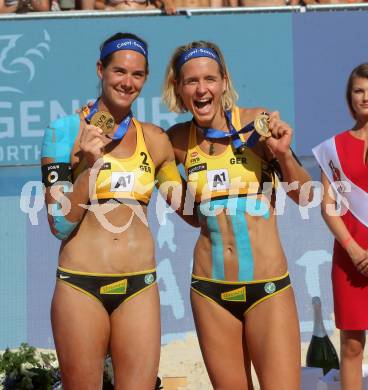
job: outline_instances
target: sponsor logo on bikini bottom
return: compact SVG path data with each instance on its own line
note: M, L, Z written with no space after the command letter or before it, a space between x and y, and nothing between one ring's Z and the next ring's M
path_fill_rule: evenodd
M221 293L221 299L225 301L230 301L245 302L246 300L246 289L244 285L243 287L233 290Z
M123 279L125 280L122 280L100 287L100 294L126 294L127 288L127 279Z

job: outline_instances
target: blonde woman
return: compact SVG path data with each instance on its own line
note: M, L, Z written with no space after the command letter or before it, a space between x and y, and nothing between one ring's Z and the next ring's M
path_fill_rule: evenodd
M294 296L290 281L286 259L279 238L274 211L275 203L275 169L279 171L283 181L299 183L287 194L295 201L300 203L300 188L311 178L295 158L290 148L293 132L289 125L281 120L278 113L274 112L269 115L269 128L272 136L265 139L254 132L252 124L256 116L264 112L265 108L240 108L235 105L237 96L222 54L219 48L211 42L197 41L177 48L171 58L167 69L163 93L164 100L171 111L180 112L189 111L193 116L191 121L178 124L169 129L169 136L173 146L177 163L182 163L186 170L188 190L192 191L201 229L194 251L194 262L191 289L191 303L201 350L214 389L252 389L252 384L249 372L250 358L253 363L263 390L278 388L294 390L299 388L300 362L299 326Z

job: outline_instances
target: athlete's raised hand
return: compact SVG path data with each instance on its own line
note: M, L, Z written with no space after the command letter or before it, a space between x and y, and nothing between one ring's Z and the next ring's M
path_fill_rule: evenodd
M285 122L280 119L280 115L278 111L276 111L269 114L269 128L271 132L272 137L267 138L265 142L277 159L281 157L290 151L290 147L293 134L293 129Z
M82 132L80 138L80 148L86 160L89 167L92 168L96 161L103 156L104 147L106 142L106 138L102 130L98 127L86 123L83 127Z

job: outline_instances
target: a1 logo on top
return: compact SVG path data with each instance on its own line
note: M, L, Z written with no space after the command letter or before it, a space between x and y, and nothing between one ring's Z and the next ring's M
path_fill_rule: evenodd
M133 172L112 172L111 176L111 180L110 191L113 192L131 192L133 189L134 184L135 176Z
M225 191L229 189L230 183L228 171L227 169L219 169L217 170L209 170L207 173L207 178L208 186L210 191Z

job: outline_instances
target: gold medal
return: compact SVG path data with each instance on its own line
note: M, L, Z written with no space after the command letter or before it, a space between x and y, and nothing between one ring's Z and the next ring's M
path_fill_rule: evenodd
M105 134L106 134L110 133L113 129L115 125L115 122L113 117L109 112L103 111L97 111L92 117L90 121L90 124L100 128L103 132Z
M266 113L262 113L258 115L257 115L254 121L254 127L257 133L262 136L267 138L272 136L270 135L272 135L269 129L269 115Z

